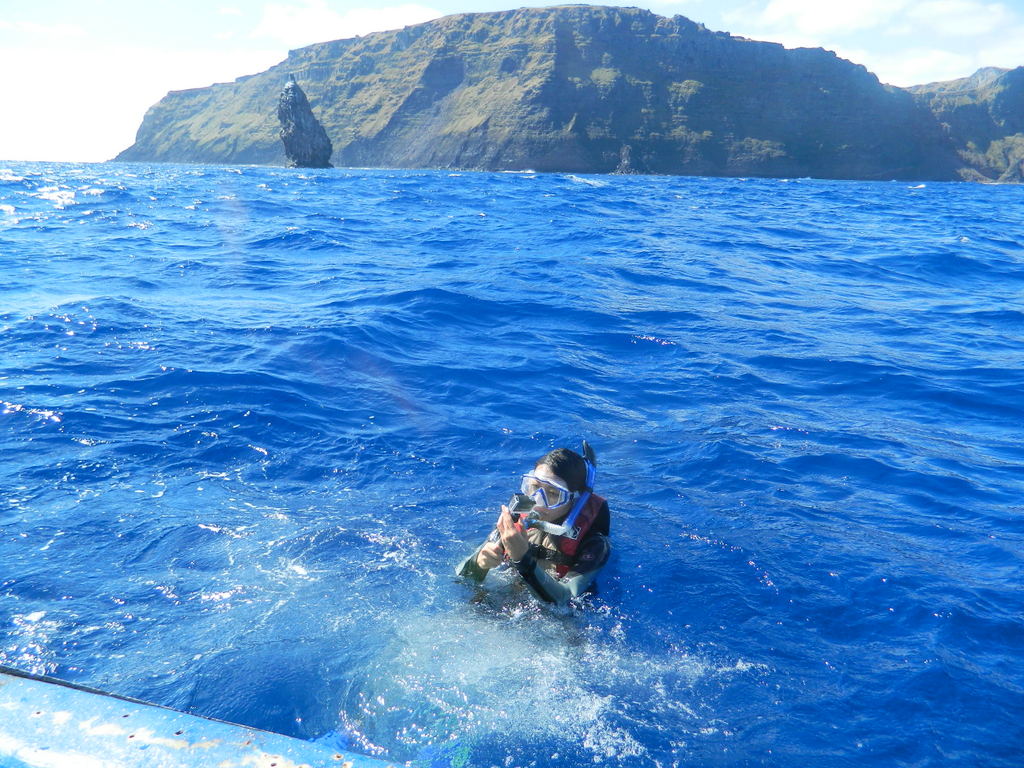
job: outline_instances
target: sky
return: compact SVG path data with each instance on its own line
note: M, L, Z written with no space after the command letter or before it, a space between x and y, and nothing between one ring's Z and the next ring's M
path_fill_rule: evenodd
M260 72L285 59L289 50L310 44L415 24L454 13L504 10L522 5L521 0L377 0L255 0L0 0L0 149L0 160L104 161L131 145L146 110L171 90L201 87ZM1024 0L651 0L626 2L666 16L681 14L714 30L793 47L824 47L873 71L882 82L903 86L964 77L984 66L1011 68L1024 65Z

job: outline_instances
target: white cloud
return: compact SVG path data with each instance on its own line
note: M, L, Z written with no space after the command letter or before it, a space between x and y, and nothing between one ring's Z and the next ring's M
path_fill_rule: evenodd
M1014 21L1014 14L1001 3L983 3L970 0L932 0L913 5L907 9L905 16L914 26L918 35L928 37L933 36L957 38L962 37L980 37L995 34ZM1024 59L1024 40L1017 39Z
M289 4L269 3L265 5L262 18L252 34L255 37L279 41L289 48L294 48L335 39L349 38L374 32L398 28L431 20L443 15L439 10L413 3L393 6L352 8L343 12L336 11L324 0L302 0L302 2Z
M689 16L692 20L700 22L701 20L698 15L701 11L701 7L716 1L714 0L649 0L642 6L652 10L659 9L655 12L662 14L671 13L678 13L682 15Z
M1008 34L997 40L993 40L982 43L978 50L978 58L986 63L985 65L1009 68L1024 66L1024 53L1021 42L1024 38L1024 24L1019 24L1009 30Z
M15 120L0 120L0 160L42 160L105 161L132 144L145 111L169 91L204 86L264 70L285 57L275 51L192 51L185 57L178 51L143 48L113 48L74 51L66 48L0 48L0 70L10 72L32 67L33 78L8 78L0 88L4 104L30 104L32 109ZM39 87L45 88L45 98L40 98Z
M859 0L855 2L822 2L818 0L770 0L757 16L756 23L769 29L793 32L808 36L842 34L875 28L885 24L910 4L907 0Z
M832 50L842 57L864 65L886 83L904 86L966 76L983 66L1017 67L1024 64L1024 13L1006 3L983 0L864 0L843 3L814 0L757 0L725 15L738 34L757 39L774 41L790 47L821 47Z
M912 48L888 53L880 53L876 51L854 50L843 51L843 57L862 64L877 75L882 82L902 87L939 81L956 79L972 73L986 64L979 61L977 56L930 48Z
M78 26L64 23L48 24L43 24L27 21L21 21L11 22L0 19L0 32L10 36L23 43L32 40L46 41L65 40L85 37L85 30Z

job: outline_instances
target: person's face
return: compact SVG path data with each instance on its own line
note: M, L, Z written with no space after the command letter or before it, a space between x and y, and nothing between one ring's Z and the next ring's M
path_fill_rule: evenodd
M565 481L557 475L547 465L538 465L531 474L537 478L543 488L548 483L554 484L546 487L550 489L547 494L548 498L558 497L555 486L568 487ZM569 499L562 505L548 509L542 508L536 508L537 517L544 520L554 520L568 513L573 500Z

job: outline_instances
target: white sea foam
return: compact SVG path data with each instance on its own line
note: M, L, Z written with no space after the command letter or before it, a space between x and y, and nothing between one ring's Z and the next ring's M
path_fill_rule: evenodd
M41 199L52 201L56 209L62 209L75 203L75 192L72 190L55 186L50 186L37 189L37 196Z
M606 182L595 179L581 177L571 174L565 177L572 182L582 184L593 187L605 187L609 184Z
M372 725L374 732L397 730L398 740L413 752L429 743L474 744L496 741L497 734L507 734L509 755L529 744L544 743L560 749L584 749L596 764L631 765L638 759L651 759L642 730L655 727L666 715L676 724L689 721L695 734L710 723L698 713L705 708L693 693L694 683L706 676L747 670L740 661L734 667L716 668L680 651L661 658L629 646L612 629L587 628L575 616L553 614L527 598L506 603L503 610L462 608L431 616L415 610L394 621L392 644L378 655L373 678L365 681L359 695L360 721ZM427 733L401 725L428 719L435 721ZM373 741L373 732L351 736Z

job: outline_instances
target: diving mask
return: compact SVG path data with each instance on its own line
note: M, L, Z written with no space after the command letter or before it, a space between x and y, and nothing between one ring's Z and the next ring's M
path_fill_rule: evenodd
M527 473L522 476L521 492L528 497L533 500L535 507L548 510L562 507L574 496L567 487L548 478L540 477L533 473Z

